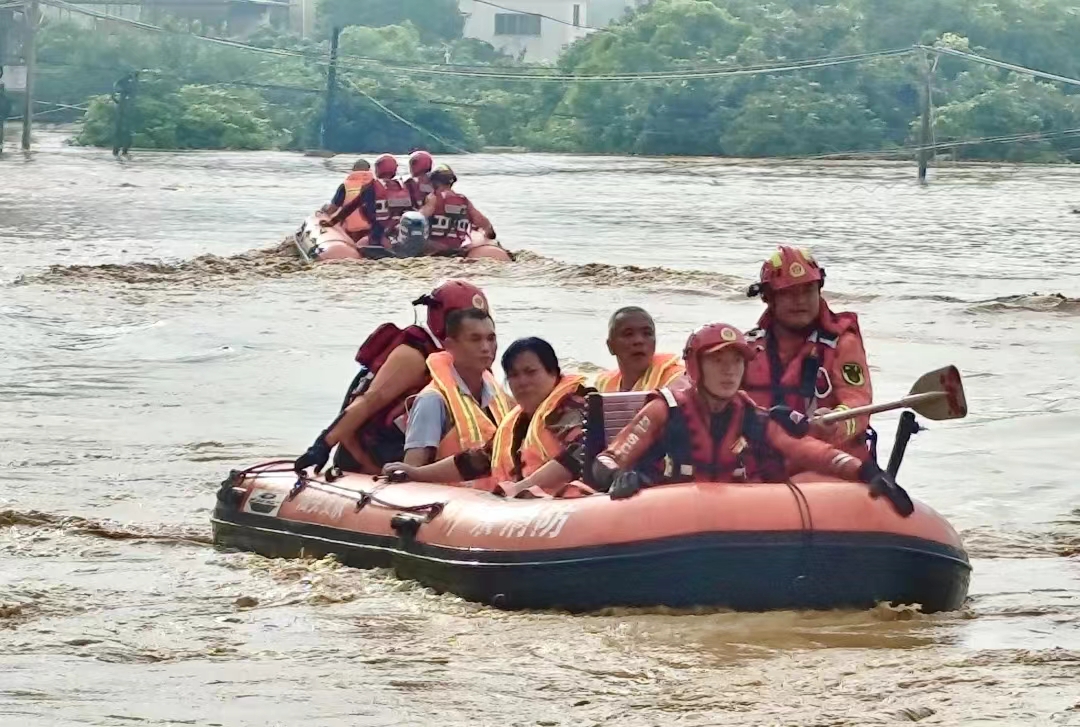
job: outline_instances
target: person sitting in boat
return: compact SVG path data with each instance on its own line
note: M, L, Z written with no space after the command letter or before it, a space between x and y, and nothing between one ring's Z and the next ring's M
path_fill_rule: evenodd
M331 203L323 208L322 212L332 217L339 210L358 198L363 188L373 180L374 176L370 170L370 165L365 159L360 159L354 163L350 173L336 191ZM371 228L371 224L359 208L343 218L343 229L353 240L357 241L367 236Z
M449 166L440 164L430 175L430 180L434 190L427 198L419 211L428 219L431 226L430 233L430 241L433 254L451 254L460 250L462 246L471 240L471 228L477 228L485 231L487 239L492 240L496 239L496 233L489 219L484 215L465 197L451 188L458 179Z
M408 188L396 177L398 166L397 161L391 154L384 154L377 160L375 185L376 195L376 219L381 225L384 232L383 240L387 240L396 233L399 220L404 213L415 208ZM381 159L385 173L380 176L378 164Z
M716 322L698 329L689 337L683 353L690 385L673 391L665 388L650 394L644 406L591 465L595 482L614 499L628 498L644 487L661 481L752 482L785 482L787 465L869 485L872 495L887 495L897 511L906 516L914 510L909 497L872 459L864 462L806 434L810 423L800 412L781 406L765 411L739 388L747 365L758 352L734 326ZM658 468L663 461L671 471L660 473Z
M417 211L411 210L404 213L399 221L396 234L390 245L390 250L398 257L416 257L426 254L428 245L429 227L427 219Z
M581 478L585 451L584 432L585 396L594 390L584 385L584 377L562 373L555 351L547 341L534 337L517 340L504 352L501 363L517 405L501 422L492 441L482 448L473 448L423 467L414 467L404 463L393 463L384 467L384 474L391 477L404 477L414 481L447 483L473 481L474 485L509 497L564 493L571 481Z
M424 150L418 150L409 155L409 165L410 177L405 183L413 202L414 208L418 209L422 207L426 199L435 190L429 178L434 165L432 155Z
M656 353L656 336L655 323L651 315L641 307L629 306L618 309L609 320L607 346L609 351L617 360L618 368L600 374L596 380L596 387L600 392L607 393L623 391L651 391L669 385L684 374L685 370L677 354Z
M767 306L756 327L747 333L748 340L765 351L748 364L743 388L759 406L767 407L784 405L806 416L868 405L872 399L872 389L865 351L856 314L851 312L834 313L820 294L825 278L825 271L808 252L784 245L762 265L759 282L749 287L748 296L760 295ZM869 416L861 416L838 423L811 425L811 435L828 442L863 460L869 457L868 441L873 436L869 426Z
M366 238L358 240L360 245L382 247L396 229L397 222L405 211L412 209L412 201L407 189L395 178L398 166L396 158L390 154L382 154L375 161L374 177L359 193L357 197L346 204L331 217L319 223L324 227L339 224L355 211L360 210L370 225L370 230Z
M454 311L447 316L445 350L428 355L426 364L432 382L407 404L407 426L404 448L404 463L413 466L424 466L436 460L451 457L467 449L482 448L495 436L496 428L510 411L510 405L501 387L489 371L496 355L497 343L494 323L489 313L482 308L468 308Z
M343 470L377 475L385 463L403 459L405 434L403 426L406 400L421 391L431 380L426 363L427 356L442 350L447 334L447 317L455 311L469 308L489 310L488 302L482 290L464 280L450 279L412 302L427 307L426 325L416 324L400 329L392 323L381 324L360 346L356 359L362 367L351 385L341 412L334 421L293 464L298 473L312 466L318 474L327 464L334 446L338 446L335 464Z

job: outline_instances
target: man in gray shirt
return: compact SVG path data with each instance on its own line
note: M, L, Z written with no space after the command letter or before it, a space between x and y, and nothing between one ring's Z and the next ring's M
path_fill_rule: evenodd
M491 437L507 406L503 393L489 371L495 359L497 344L494 324L488 312L478 309L455 310L447 317L445 353L434 354L427 359L434 383L416 395L409 409L404 448L404 464L422 466L457 452L452 450L483 445L482 439ZM466 407L472 415L465 423L456 421L454 410L464 412ZM454 397L456 406L452 406L447 396Z

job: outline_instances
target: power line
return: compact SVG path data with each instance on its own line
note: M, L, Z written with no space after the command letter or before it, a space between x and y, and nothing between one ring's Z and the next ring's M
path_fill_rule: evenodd
M934 53L954 56L966 59L974 62L1007 70L1024 75L1056 81L1080 87L1080 80L1041 71L993 59L986 57L949 48L930 46L916 46L920 49Z
M396 113L387 107L372 96L358 87L350 78L342 77L354 91L364 97L378 108L391 117L453 150L465 154L471 153L468 150L458 146L421 127Z
M494 80L571 82L638 82L660 80L685 80L770 74L836 66L877 58L904 55L920 50L957 57L1029 76L1080 86L1080 80L1074 79L951 49L918 45L908 48L796 61L779 61L755 66L704 70L667 71L633 74L585 75L543 75L497 72L469 72L445 69L448 64L427 68L390 65L378 59L342 56L341 60L372 64L384 70ZM328 65L328 61L322 54L256 46L236 41L168 29L79 7L63 0L41 0L45 4L105 20L121 23L149 31L189 36L211 43L282 57L306 59L320 65ZM935 150L980 144L1003 143L1080 135L1080 128L1057 132L1036 132L934 144ZM358 87L350 80L352 90L364 97L386 114L452 149L462 152L467 151L404 118ZM870 152L838 152L805 159L824 159L851 154L882 155L901 153L906 148ZM309 89L294 88L289 90L305 91ZM504 7L488 2L495 7Z
M696 80L789 72L851 64L876 58L910 54L914 48L903 48L842 56L760 64L753 66L708 70L668 71L630 74L588 75L544 75L498 72L470 72L446 69L437 65L427 67L392 65L381 60L354 56L340 56L339 60L362 64L370 64L384 70L413 74L432 75L492 80L582 83L612 83L677 80ZM232 40L167 29L141 22L86 9L61 0L41 0L46 4L94 17L129 25L149 31L188 36L212 43L283 57L304 58L321 65L328 65L328 60L321 54L255 46Z

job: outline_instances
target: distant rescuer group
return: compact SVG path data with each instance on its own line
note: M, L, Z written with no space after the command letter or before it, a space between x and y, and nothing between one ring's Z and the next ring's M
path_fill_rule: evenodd
M329 216L319 223L324 227L340 225L358 248L379 247L392 249L405 256L452 254L470 241L473 228L483 231L487 239L494 240L497 235L489 220L465 196L452 189L458 178L451 168L443 163L435 168L432 154L419 149L409 156L409 177L403 181L397 178L398 162L392 154L383 154L376 158L373 171L367 160L359 159L323 211Z
M867 415L825 426L813 416L871 404L872 389L857 315L833 311L821 296L826 272L807 251L783 246L766 260L748 294L761 297L766 307L755 329L747 332L723 322L707 324L691 333L680 356L657 352L655 320L641 307L620 308L610 318L607 345L618 366L588 384L584 377L562 372L557 354L546 340L534 337L515 340L500 357L509 396L491 374L497 351L496 329L485 293L465 280L448 280L412 302L427 307L426 323L400 329L389 322L378 327L361 346L356 357L361 366L339 415L295 462L295 470L322 472L337 445L334 464L344 470L427 482L462 483L509 497L573 497L599 490L616 499L632 497L644 487L675 482L777 482L807 470L867 484L872 496L885 496L902 516L912 513L912 501L873 457L874 435ZM645 391L644 405L599 454L587 458L585 443L586 395Z

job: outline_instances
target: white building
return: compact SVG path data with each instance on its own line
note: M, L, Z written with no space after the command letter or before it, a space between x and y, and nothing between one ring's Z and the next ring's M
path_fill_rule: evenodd
M588 10L591 0L460 0L460 10L465 17L464 36L488 42L497 49L526 61L555 61L564 47L589 34Z

